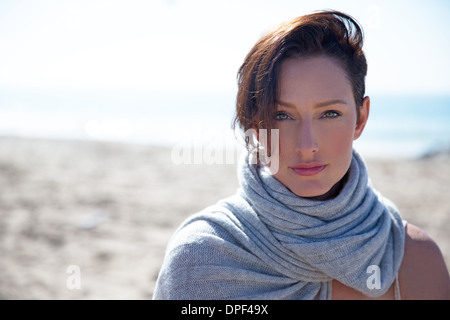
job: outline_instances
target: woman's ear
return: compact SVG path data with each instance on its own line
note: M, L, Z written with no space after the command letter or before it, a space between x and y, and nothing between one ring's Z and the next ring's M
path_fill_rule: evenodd
M370 97L366 96L363 101L362 105L359 108L360 114L359 118L359 122L356 125L355 129L354 140L358 139L361 135L364 129L368 119L370 110Z

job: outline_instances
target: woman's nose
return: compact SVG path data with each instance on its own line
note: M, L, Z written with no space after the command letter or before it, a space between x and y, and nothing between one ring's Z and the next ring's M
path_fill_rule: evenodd
M296 152L303 156L311 155L319 151L319 149L312 124L310 121L303 121L300 125L298 137L297 136Z

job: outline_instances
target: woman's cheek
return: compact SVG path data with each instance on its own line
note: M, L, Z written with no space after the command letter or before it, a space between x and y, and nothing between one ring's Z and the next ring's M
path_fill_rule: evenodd
M338 123L334 125L323 126L317 131L320 132L320 137L319 150L323 151L324 153L337 155L338 157L340 153L343 157L347 152L348 150L352 148L353 140L353 130L352 126L343 121Z

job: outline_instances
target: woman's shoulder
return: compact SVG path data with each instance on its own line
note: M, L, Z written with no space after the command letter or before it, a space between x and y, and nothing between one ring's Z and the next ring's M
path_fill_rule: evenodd
M206 262L200 257L203 257L208 260L213 256L222 255L227 251L234 252L238 249L243 249L242 239L248 238L241 226L241 222L237 217L226 201L221 201L213 205L209 206L185 219L173 234L166 248L166 258L178 258L185 261L188 255L190 262L196 264L203 264Z
M222 242L240 244L242 239L247 239L249 235L245 234L246 226L242 219L241 208L243 201L239 196L234 195L219 201L215 204L209 206L190 216L185 220L180 225L173 235L169 245L192 244L197 246L201 246L210 242ZM246 217L247 221L252 217Z
M399 273L399 279L402 299L413 299L417 300L430 299L450 299L450 279L447 267L442 254L436 242L425 232L416 226L411 224L406 224L406 230L405 249L403 261Z
M224 209L219 206L216 205L207 207L197 213L193 214L183 221L174 233L170 241L169 246L183 246L190 245L201 246L205 244L205 242L214 241L218 239L226 240L227 239L232 239L230 231L226 230L223 226L229 218Z
M239 274L239 270L257 270L258 265L261 269L265 268L258 259L248 252L243 244L239 235L240 229L234 226L238 222L230 211L224 206L214 205L194 214L185 220L176 231L169 242L158 278L154 296L154 299L208 299L212 297L219 299L225 299L229 288L225 288L212 292L208 284L219 275L226 271L231 274ZM245 255L247 261L240 261L240 258Z

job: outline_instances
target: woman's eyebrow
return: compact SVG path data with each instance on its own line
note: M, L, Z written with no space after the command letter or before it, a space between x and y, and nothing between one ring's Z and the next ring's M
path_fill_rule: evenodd
M318 108L327 107L331 105L340 104L348 105L347 104L347 102L343 100L339 99L331 99L333 100L328 100L317 103L314 106L314 108ZM295 108L295 104L285 102L277 100L276 103L277 104L284 107L289 108Z
M337 99L333 99L335 100L331 100L320 102L314 105L315 108L320 108L330 106L330 105L341 104L347 105L347 102L343 100Z
M288 108L295 108L295 105L290 103L285 102L277 100L276 99L275 104L278 105Z

